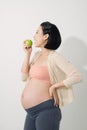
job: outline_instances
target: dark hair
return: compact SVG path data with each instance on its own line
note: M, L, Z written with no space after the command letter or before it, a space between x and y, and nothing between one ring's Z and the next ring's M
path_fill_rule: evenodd
M48 40L46 45L43 47L45 48L53 50L55 50L60 46L61 42L61 36L59 30L56 26L56 25L51 23L47 21L40 24L40 27L41 25L43 32L43 36L45 34L49 34Z

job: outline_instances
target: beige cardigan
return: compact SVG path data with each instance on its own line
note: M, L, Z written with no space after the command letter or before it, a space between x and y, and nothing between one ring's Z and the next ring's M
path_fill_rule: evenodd
M82 80L82 76L81 75L74 66L63 57L59 52L55 51L51 51L48 57L48 69L50 77L51 84L54 84L62 81L64 83L65 87L62 87L57 89L57 93L59 98L59 105L60 107L65 105L66 104L71 103L73 100L74 99L72 85L73 85L81 81ZM22 80L24 81L29 80L29 74L27 73L22 73ZM39 54L39 52L37 52L31 62L32 65L35 59Z

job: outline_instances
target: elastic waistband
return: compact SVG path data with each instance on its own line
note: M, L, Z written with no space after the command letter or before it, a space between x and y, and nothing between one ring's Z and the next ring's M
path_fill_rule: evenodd
M58 107L54 106L54 99L51 99L47 100L31 108L27 109L25 109L27 113L33 116L35 114L41 111L47 109L56 108Z

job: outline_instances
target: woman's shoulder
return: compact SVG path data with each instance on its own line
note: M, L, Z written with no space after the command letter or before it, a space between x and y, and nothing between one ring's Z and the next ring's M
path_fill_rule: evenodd
M60 58L65 59L65 58L60 52L56 51L52 51L51 56L53 56L51 57L55 59L58 58L56 59Z
M65 56L61 55L63 54L57 51L53 51L53 53L51 53L50 58L51 60L52 58L53 62L56 62L58 64L70 62L69 59L68 60Z

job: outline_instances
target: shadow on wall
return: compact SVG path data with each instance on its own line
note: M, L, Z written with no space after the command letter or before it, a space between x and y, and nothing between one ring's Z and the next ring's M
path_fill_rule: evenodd
M86 130L87 126L87 122L86 124L87 119L87 115L86 113L87 109L87 105L86 101L87 97L87 79L86 81L87 75L87 57L86 59L87 53L87 43L84 42L78 38L74 37L70 37L68 38L63 42L61 47L60 50L61 54L68 59L69 59L70 62L74 65L75 65L78 70L82 73L83 77L83 81L80 83L76 85L75 86L77 87L74 87L75 99L75 106L73 106L71 105L72 108L70 109L72 110L70 115L68 117L69 117L71 121L70 124L73 127L70 127L70 130L78 130L76 129L82 130L82 129ZM67 120L67 116L65 113L66 119ZM67 110L67 114L69 114L68 112ZM69 125L68 128L69 130ZM79 123L78 121L79 119Z

